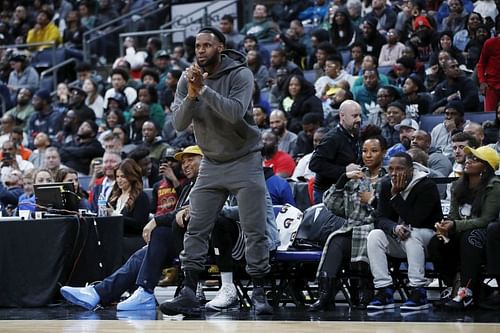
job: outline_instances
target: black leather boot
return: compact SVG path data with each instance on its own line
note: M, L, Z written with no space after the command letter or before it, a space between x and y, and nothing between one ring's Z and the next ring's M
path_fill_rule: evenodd
M335 279L328 277L326 272L320 272L318 279L318 285L319 293L317 301L309 307L309 311L314 312L331 310L332 304L334 308L334 302L333 298L335 297L337 291L336 287L336 283Z
M265 283L264 279L258 278L253 278L253 283L254 287L253 287L251 299L252 305L256 315L264 315L268 314L269 315L274 313L273 307L268 303L264 287Z

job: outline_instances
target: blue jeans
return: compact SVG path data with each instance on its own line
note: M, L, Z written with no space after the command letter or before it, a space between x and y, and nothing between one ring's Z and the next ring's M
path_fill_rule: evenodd
M126 263L111 275L95 286L95 289L99 295L101 300L101 304L105 305L118 300L123 293L136 285L142 287L147 291L152 293L161 276L161 272L163 267L171 262L173 258L177 256L173 243L173 234L171 225L165 226L162 225L155 228L152 233L150 243L137 251L128 259Z

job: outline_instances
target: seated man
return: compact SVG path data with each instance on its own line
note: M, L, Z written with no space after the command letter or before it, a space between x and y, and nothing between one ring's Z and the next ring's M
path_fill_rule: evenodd
M452 166L450 160L445 156L441 153L430 147L431 143L431 137L428 133L423 130L418 130L413 133L411 141L411 147L414 148L414 147L419 148L428 154L428 166L431 170L435 170L438 174L442 175L439 177L446 177L452 170Z
M443 122L436 125L431 132L431 147L442 153L447 157L451 158L453 153L451 145L451 138L453 134L462 130L465 124L464 115L464 106L462 102L457 100L450 100L447 104L444 110L445 117Z
M406 153L398 153L389 160L389 178L382 180L378 203L377 205L375 229L369 233L367 246L370 266L377 292L367 308L369 310L381 310L394 308L393 294L395 290L388 266L387 255L399 258L406 258L408 262L408 272L409 284L412 289L409 299L401 306L401 310L419 310L431 307L427 300L425 286L427 282L425 275L425 249L434 234L434 224L443 218L439 194L435 183L426 177L429 174L413 163L411 157Z
M83 174L88 175L91 160L96 157L102 157L104 153L104 150L96 137L98 129L96 123L91 120L86 120L79 126L77 133L77 139L67 144L63 145L59 152L63 163L69 167Z
M275 134L271 131L267 131L262 134L262 141L264 146L262 149L262 154L264 158L264 166L272 168L275 174L284 178L288 178L292 175L295 168L295 163L291 156L285 152L278 149L278 140Z
M80 288L65 286L61 288L61 293L65 299L72 303L90 310L95 308L98 304L105 305L118 300L123 292L134 286L134 282L138 289L126 300L117 304L117 311L156 309L156 302L153 291L159 280L163 266L180 253L182 249L182 241L185 229L184 224L188 218L188 208L184 207L188 204L190 192L197 178L202 155L201 149L197 146L190 146L183 151L175 155L176 160L182 161L183 171L190 181L184 188L181 194L175 210L164 215L153 218L144 228L143 237L148 245L135 252L122 267L97 285Z

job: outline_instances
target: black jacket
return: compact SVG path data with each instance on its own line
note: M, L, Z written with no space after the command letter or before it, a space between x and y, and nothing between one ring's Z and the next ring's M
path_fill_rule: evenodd
M461 96L461 100L464 106L465 112L480 112L479 103L479 96L478 89L474 82L470 79L465 77L466 76L462 76L457 79L457 81L451 84L446 80L438 84L434 90L433 102L431 106L431 112L442 106L446 106L447 102L447 97L452 94L460 91Z
M123 216L124 222L124 235L141 235L144 227L148 222L149 213L150 209L150 202L148 197L146 193L141 192L135 201L133 209L129 211L126 206L121 212Z
M434 224L443 218L439 193L436 184L427 177L422 179L414 185L407 197L406 200L399 194L393 197L391 193L391 178L388 176L381 181L380 192L378 196L378 204L376 212L376 227L383 230L387 235L392 235L394 227L402 222L413 227L434 229Z
M93 140L87 143L77 143L74 141L64 145L59 151L62 163L67 166L83 174L88 175L90 163L94 157L102 157L104 153L104 149L98 140L94 138Z
M332 184L336 183L340 176L346 172L346 166L352 163L360 163L360 143L358 138L352 136L340 125L328 132L321 142L316 148L311 159L309 166L310 170L316 173L314 184L314 189L322 192L327 190Z

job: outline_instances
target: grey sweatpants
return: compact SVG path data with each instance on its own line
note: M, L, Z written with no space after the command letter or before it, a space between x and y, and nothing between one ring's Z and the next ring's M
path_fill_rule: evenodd
M266 187L262 165L262 158L259 151L245 156L237 160L225 163L215 163L203 158L200 166L198 178L190 195L190 218L184 238L184 251L180 254L183 270L200 271L204 269L205 258L208 251L208 241L216 219L229 194L234 194L237 199L241 226L246 238L245 254L247 265L247 272L254 277L262 277L270 271L269 254L266 235L266 208L265 195Z
M387 255L398 258L406 258L408 262L408 271L409 285L412 287L421 287L426 285L428 281L425 276L425 262L427 246L435 233L433 230L425 228L413 228L410 237L404 241L401 241L385 234L383 230L377 229L373 230L369 233L367 242L369 262L371 271L374 278L374 284L375 288L382 288L393 284L392 278L389 271Z

